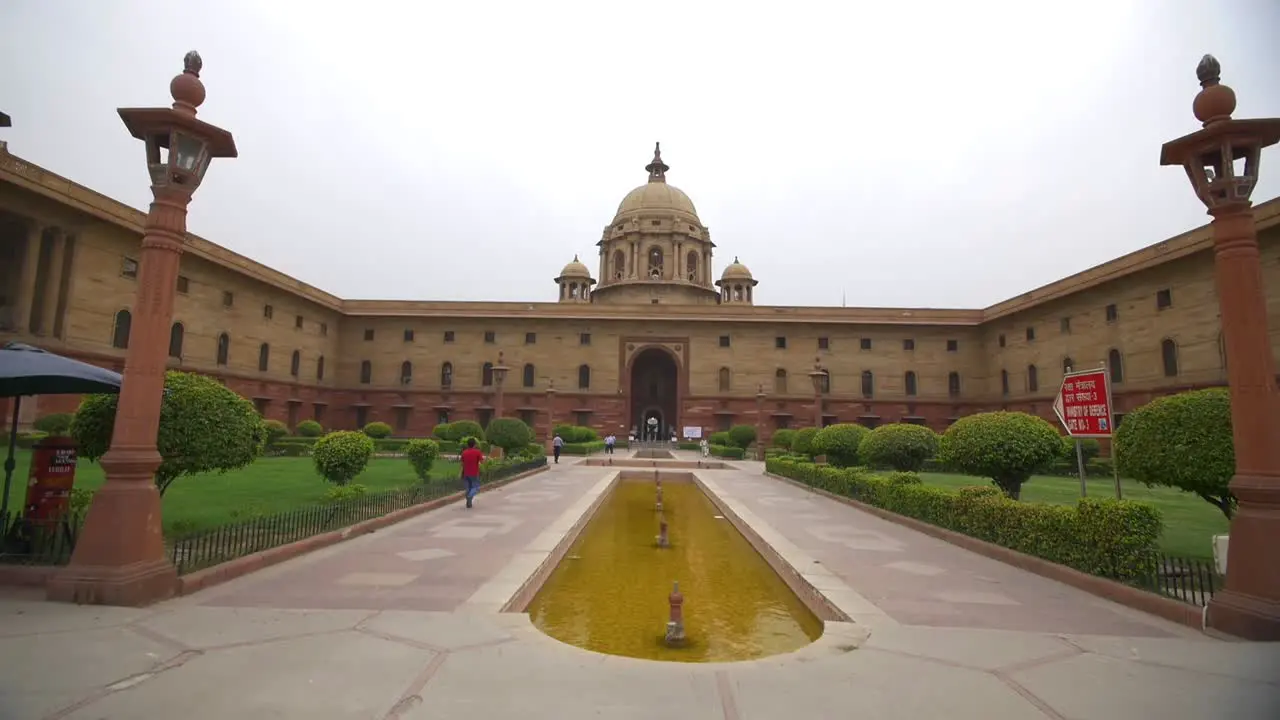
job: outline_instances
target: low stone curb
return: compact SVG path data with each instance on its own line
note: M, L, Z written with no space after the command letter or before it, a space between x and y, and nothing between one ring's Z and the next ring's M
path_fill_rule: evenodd
M886 520L947 542L978 554L1068 585L1117 603L1199 631L1204 631L1204 609L1097 576L947 529L810 486L798 481L766 471L764 475L851 506Z
M179 577L175 593L181 597L243 576L256 571L340 542L390 526L459 500L464 497L464 492L460 491L358 523L351 526L313 536L238 558ZM480 492L486 492L551 469L545 465L508 478L492 482L480 488Z

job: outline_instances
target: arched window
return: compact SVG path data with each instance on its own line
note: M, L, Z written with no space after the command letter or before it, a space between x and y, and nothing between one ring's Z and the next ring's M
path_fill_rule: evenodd
M485 362L482 367L482 386L487 387L492 386L494 382L493 367L493 362Z
M718 386L720 392L729 392L731 383L731 376L729 368L725 367L721 367L718 372Z
M1006 396L1010 394L1010 388L1009 375L1007 370L1002 369L1001 372L1002 394Z
M441 387L446 389L451 387L452 383L453 369L451 362L445 362L441 365L440 376L440 381Z
M948 378L948 392L950 397L958 397L961 393L960 373L954 371L949 373Z
M229 357L229 335L226 333L221 333L218 338L216 353L216 364L220 366L227 366Z
M290 369L290 374L295 378L299 376L300 372L301 355L299 350L294 350L291 356Z
M323 355L317 358L316 369L316 380L321 382L324 378L325 370L325 359Z
M1062 364L1063 372L1064 374L1071 371L1074 366L1073 360L1069 355L1063 358Z
M664 258L662 249L656 246L650 248L648 255L648 274L651 279L661 279L663 272L663 262Z
M125 308L115 313L112 337L112 347L120 349L127 349L131 327L131 312Z
M179 322L174 322L171 327L168 353L169 357L181 359L183 350L185 332L183 324Z
M698 277L698 253L695 251L690 251L687 256L686 265L687 279L691 282L696 282Z
M1119 349L1109 349L1107 361L1110 375L1110 381L1113 383L1122 383L1124 377L1122 357Z
M1029 392L1038 392L1038 371L1036 365L1029 365L1027 368L1027 386Z
M774 389L776 394L787 394L787 373L785 369L778 368L775 373L775 382Z
M578 371L578 389L589 389L591 382L591 370L589 366L585 364L579 366Z
M532 364L526 364L523 368L522 378L524 387L531 388L535 386L535 366Z
M402 362L400 373L400 381L402 385L408 385L412 383L413 366L410 361L407 360Z
M1167 377L1176 377L1179 371L1178 364L1178 353L1176 343L1171 339L1167 338L1161 341L1161 353L1164 375Z
M871 398L873 396L874 388L874 379L872 371L867 370L862 372L861 377L861 387L862 395L867 398Z
M616 250L613 255L613 274L614 278L620 280L625 277L626 269L625 253L621 250Z
M267 371L269 367L270 348L268 343L262 343L260 347L258 365L260 371Z
M361 361L360 370L360 384L370 384L372 376L372 368L371 361L367 360Z
M917 392L917 379L915 371L907 371L904 376L904 384L906 396L915 396Z

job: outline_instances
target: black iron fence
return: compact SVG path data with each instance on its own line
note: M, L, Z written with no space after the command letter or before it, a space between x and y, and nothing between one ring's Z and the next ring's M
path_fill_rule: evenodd
M82 516L73 514L44 519L30 519L18 512L9 512L0 517L0 563L14 565L63 565L70 559L82 522Z
M1157 560L1155 571L1142 584L1146 589L1198 606L1207 605L1217 589L1222 586L1223 578L1217 574L1215 564L1211 561L1183 558L1161 555Z

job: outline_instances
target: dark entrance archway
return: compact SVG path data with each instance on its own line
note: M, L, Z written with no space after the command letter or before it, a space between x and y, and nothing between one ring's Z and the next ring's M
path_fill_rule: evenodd
M675 358L665 349L651 347L643 350L631 362L629 398L631 428L643 437L669 438L673 431L678 432L678 389L679 373Z

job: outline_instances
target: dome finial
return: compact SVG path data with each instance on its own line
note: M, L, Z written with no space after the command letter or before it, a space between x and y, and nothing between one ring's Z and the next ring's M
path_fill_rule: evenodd
M206 91L199 77L203 64L200 55L194 50L187 53L183 59L183 72L173 78L170 84L170 90L173 101L173 109L193 117L206 97Z
M661 157L660 146L660 142L655 142L655 147L653 159L645 168L649 173L649 182L660 182L665 183L665 172L670 169L663 161Z
M1206 53L1197 65L1196 72L1201 89L1193 101L1193 112L1204 126L1229 120L1236 107L1236 98L1233 90L1228 86L1220 82L1221 68L1219 61L1212 55Z
M1205 54L1202 58L1197 66L1196 71L1198 79L1202 87L1206 87L1218 84L1220 80L1221 68L1219 61L1212 54Z

